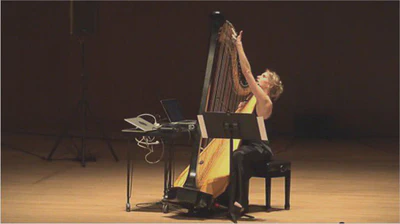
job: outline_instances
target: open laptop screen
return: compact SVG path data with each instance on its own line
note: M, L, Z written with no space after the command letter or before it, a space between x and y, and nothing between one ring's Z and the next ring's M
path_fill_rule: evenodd
M174 99L167 99L165 100L161 100L161 103L164 110L170 122L175 122L184 120L184 118L179 104L178 100Z

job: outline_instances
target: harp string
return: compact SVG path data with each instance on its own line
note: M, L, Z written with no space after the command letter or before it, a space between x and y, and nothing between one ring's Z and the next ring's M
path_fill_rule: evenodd
M218 38L214 64L210 90L208 100L209 98L208 106L206 111L211 112L235 112L239 103L244 100L250 91L248 87L241 86L240 81L241 70L237 58L237 50L232 37L234 33L234 26L227 20L224 25L220 29Z

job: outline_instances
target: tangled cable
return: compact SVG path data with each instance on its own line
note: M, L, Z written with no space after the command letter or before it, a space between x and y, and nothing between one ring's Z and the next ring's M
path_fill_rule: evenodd
M134 139L137 141L137 145L142 148L149 150L149 152L145 155L145 159L147 163L151 164L155 164L159 162L160 162L163 157L164 153L164 143L160 138L160 141L156 140L156 137L144 136L142 136L142 138L140 140L136 138ZM154 146L161 144L162 146L162 151L159 159L155 161L152 161L148 160L148 156L152 153L154 152ZM160 125L157 121L154 115L146 113L138 116L138 117L149 116L153 118L154 120L154 125L158 127Z

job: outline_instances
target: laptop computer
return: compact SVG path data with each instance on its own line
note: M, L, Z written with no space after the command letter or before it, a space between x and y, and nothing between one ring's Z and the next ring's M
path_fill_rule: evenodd
M135 118L131 118L123 119L126 121L131 124L135 126L139 129L143 130L143 132L153 131L154 130L158 129L158 127L144 119L140 117L133 117Z
M180 105L177 99L165 99L160 101L163 108L167 116L169 121L171 124L184 125L191 125L196 124L196 120L188 120L184 119Z

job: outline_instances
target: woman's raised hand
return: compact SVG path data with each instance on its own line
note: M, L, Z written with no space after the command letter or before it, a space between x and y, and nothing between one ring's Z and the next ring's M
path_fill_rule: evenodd
M243 31L240 31L238 36L236 38L236 44L239 45L237 44L242 44L242 35Z
M232 27L232 38L235 44L238 45L242 44L242 35L243 31L240 31L238 36L236 32Z

